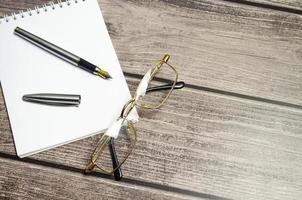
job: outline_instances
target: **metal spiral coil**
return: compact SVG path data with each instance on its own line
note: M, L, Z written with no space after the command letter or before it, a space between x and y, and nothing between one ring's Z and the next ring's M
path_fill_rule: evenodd
M30 9L30 8L24 11L15 12L10 14L11 15L4 15L3 18L0 18L0 24L5 23L16 20L22 18L33 16L34 14L38 15L42 12L46 12L57 9L58 8L62 8L65 6L69 6L73 3L77 4L78 3L81 1L83 2L87 0L55 0L40 6L36 6L34 9Z

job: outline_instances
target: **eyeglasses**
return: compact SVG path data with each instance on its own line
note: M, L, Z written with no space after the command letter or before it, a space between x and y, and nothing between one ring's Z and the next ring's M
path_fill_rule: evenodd
M106 174L113 174L121 177L120 167L132 153L137 141L137 132L134 126L135 121L133 117L134 108L147 109L156 109L161 107L168 99L174 89L180 89L184 86L184 82L177 82L178 74L175 68L168 63L170 56L165 54L164 56L155 66L148 70L139 84L134 97L127 102L122 109L120 117L113 124L100 138L95 149L90 158L90 162L85 169L85 174L90 174L96 166L102 172ZM106 151L111 154L107 156ZM167 82L163 86L162 82ZM105 150L109 147L109 151ZM110 158L112 163L110 165Z

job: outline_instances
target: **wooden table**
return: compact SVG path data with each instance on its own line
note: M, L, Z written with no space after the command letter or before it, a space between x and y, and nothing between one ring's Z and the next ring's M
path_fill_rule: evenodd
M172 55L171 62L176 65L181 79L187 83L187 88L175 92L164 107L155 112L143 112L137 127L139 134L139 141L134 153L123 167L125 177L121 183L99 173L88 176L83 175L82 171L97 140L97 136L79 141L20 160L16 156L3 96L0 97L0 199L301 199L302 195L302 9L301 0L198 0L153 0L100 0L100 5L115 48L130 88L133 92L141 77L154 61L167 51ZM0 0L0 15L43 5L48 0Z

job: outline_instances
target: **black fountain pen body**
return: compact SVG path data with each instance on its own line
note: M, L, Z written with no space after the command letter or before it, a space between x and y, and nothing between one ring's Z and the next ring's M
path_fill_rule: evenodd
M18 27L16 27L14 31L15 34L19 36L33 44L39 47L72 64L73 65L85 70L86 71L93 74L101 77L105 79L111 78L111 77L108 72L85 60L61 48L43 39L24 30Z

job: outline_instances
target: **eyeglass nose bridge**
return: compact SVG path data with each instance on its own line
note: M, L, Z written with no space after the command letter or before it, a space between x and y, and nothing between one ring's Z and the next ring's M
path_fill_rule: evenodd
M127 102L124 106L121 112L121 113L120 117L122 118L126 118L135 106L135 99L133 98Z

